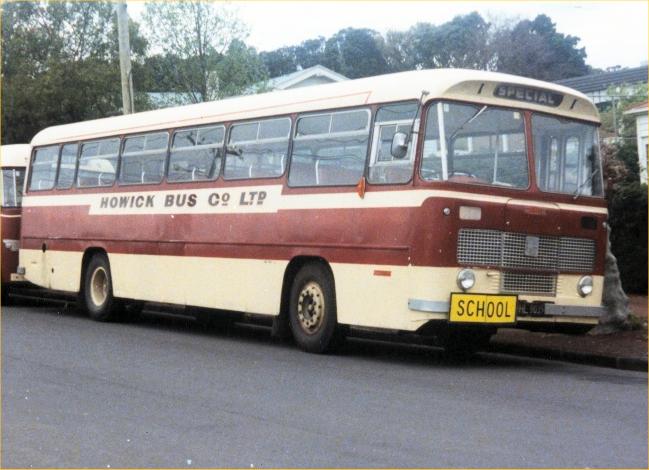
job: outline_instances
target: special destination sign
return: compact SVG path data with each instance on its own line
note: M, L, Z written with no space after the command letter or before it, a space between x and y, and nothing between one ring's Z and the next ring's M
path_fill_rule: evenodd
M495 87L494 96L501 98L532 103L552 107L558 107L562 102L564 98L563 94L543 89L518 85L512 84L500 84Z

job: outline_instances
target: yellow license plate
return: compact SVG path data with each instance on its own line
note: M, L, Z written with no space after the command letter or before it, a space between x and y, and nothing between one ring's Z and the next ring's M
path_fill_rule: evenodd
M476 323L503 324L510 324L516 322L516 312L517 296L513 295L467 294L451 293L451 300L449 318L449 322Z

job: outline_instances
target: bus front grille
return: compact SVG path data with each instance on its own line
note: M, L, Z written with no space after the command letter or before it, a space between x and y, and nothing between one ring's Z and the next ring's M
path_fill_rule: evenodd
M563 237L541 236L494 230L472 229L461 229L458 234L457 253L458 264L469 266L483 266L552 272L556 273L565 271L572 272L592 272L595 259L595 241L590 239ZM527 249L529 242L528 237L538 239L531 240L536 247L531 252Z
M504 272L502 278L502 284L501 288L503 292L526 294L532 294L552 296L556 296L556 275L550 274L536 274L522 273Z

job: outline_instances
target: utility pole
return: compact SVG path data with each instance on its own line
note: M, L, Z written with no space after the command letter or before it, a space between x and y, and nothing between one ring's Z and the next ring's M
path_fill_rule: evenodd
M129 32L127 7L125 3L116 3L115 8L117 19L119 47L119 56L121 76L121 80L123 107L123 114L130 114L134 112L133 88L130 55L130 51Z

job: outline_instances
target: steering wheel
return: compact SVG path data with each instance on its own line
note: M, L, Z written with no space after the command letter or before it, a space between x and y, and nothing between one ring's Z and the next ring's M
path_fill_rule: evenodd
M488 183L487 181L474 174L469 172L454 171L448 174L448 181L463 183L477 183L475 182L484 183Z

